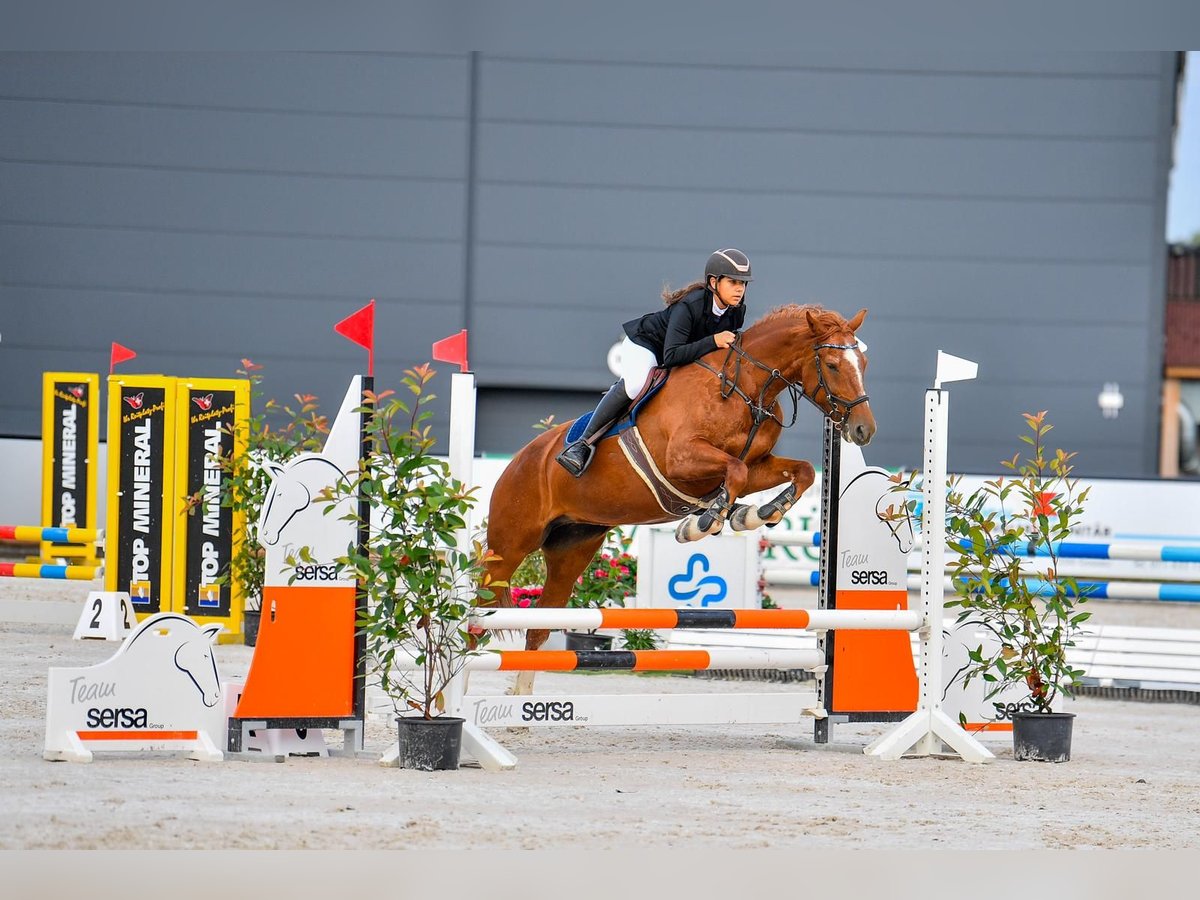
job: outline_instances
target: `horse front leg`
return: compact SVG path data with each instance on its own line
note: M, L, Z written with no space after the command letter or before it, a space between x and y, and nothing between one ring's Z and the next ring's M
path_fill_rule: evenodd
M730 513L736 506L735 501L745 490L750 471L743 461L711 445L693 444L676 457L669 452L669 472L666 476L673 481L694 481L723 476L722 487L708 508L701 512L684 517L676 528L676 540L681 543L691 542L721 531Z
M731 512L728 520L733 531L751 531L763 526L772 526L780 523L786 513L815 481L815 471L810 462L772 456L770 455L752 464L745 492L752 493L787 482L784 488L776 497L759 507L740 504Z
M603 546L608 529L600 526L576 526L577 530L557 544L552 537L543 548L547 574L542 594L536 606L540 609L560 609L566 606L575 587L578 578ZM516 695L528 695L533 693L536 671L522 671L517 674L509 693ZM526 633L526 650L534 651L540 649L550 635L549 629L528 629Z

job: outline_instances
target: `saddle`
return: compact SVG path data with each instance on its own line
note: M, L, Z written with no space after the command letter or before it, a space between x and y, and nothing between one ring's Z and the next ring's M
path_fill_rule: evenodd
M702 498L693 497L678 490L659 471L646 447L636 426L638 415L645 403L662 388L668 378L669 370L657 368L652 369L643 388L632 402L629 412L619 419L602 434L591 440L596 444L612 436L618 436L621 449L631 467L653 493L660 508L673 517L680 518L707 508L709 504L719 493L719 489ZM577 440L584 432L592 414L590 410L572 425L566 437L567 443Z
M619 434L636 425L637 417L645 403L665 385L670 370L654 367L638 395L632 400L629 411L615 422L602 434L589 442L595 445L608 438ZM565 443L572 443L582 435L591 419L593 411L588 411L574 422L568 431Z

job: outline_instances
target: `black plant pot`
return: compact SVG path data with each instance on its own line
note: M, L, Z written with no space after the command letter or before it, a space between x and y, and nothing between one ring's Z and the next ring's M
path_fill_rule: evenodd
M261 610L245 610L243 614L243 622L244 646L255 646L260 623Z
M1056 762L1070 761L1070 754L1074 713L1058 713L1017 712L1012 714L1013 726L1014 760Z
M397 718L399 742L399 767L423 771L458 770L459 764L464 718L445 716L428 719L418 716Z
M607 650L611 649L613 639L612 636L606 636L583 632L565 632L565 646L568 651L588 651Z

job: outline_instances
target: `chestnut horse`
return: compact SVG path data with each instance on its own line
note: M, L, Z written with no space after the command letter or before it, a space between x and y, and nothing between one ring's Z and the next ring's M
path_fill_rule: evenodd
M864 308L850 320L821 307L789 305L772 311L742 333L731 348L710 353L694 363L673 370L665 385L638 411L637 428L660 473L679 491L696 498L714 495L708 508L684 517L676 531L678 541L692 541L720 531L727 520L738 531L776 524L815 480L810 462L774 456L771 452L785 426L793 424L801 395L840 425L843 438L860 445L868 444L876 427L863 383L867 361L855 334L867 314ZM540 434L516 454L497 482L491 497L487 531L490 578L506 582L521 562L535 550L543 550L547 574L538 608L564 608L577 579L615 526L669 522L679 517L666 512L630 464L615 439L599 442L591 467L577 480L556 463L569 423ZM780 495L756 509L735 502L740 496L784 485ZM530 629L526 638L527 650L539 649L550 632ZM514 692L531 693L534 673L520 673ZM493 602L511 604L508 589ZM790 402L790 422L785 418L784 392Z

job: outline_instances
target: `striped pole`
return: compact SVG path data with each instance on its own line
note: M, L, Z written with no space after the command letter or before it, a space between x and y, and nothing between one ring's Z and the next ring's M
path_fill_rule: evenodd
M922 626L922 616L918 610L787 610L737 609L733 610L652 608L620 609L573 609L502 608L471 610L471 625L487 630L519 629L739 629L743 628L813 630L836 629L914 631Z
M0 541L36 542L85 543L96 543L99 539L101 530L84 528L0 525Z
M643 671L689 671L731 669L819 669L824 666L824 655L813 649L781 650L729 649L706 650L584 651L508 651L484 652L467 660L464 671L522 671L531 672L601 670ZM402 670L420 669L414 656L396 658L396 668Z
M1024 553L1025 556L1045 557L1053 555L1062 559L1133 560L1200 563L1200 546L1175 546L1152 543L1121 542L1117 543L1062 542L1053 546L1053 553L1044 545L1037 546L1034 553Z
M1200 602L1200 585L1194 584L1133 581L1100 581L1076 579L1079 595L1085 595L1090 599L1126 600L1133 601ZM819 571L796 568L765 569L764 576L767 584L783 586L817 586L819 582ZM1053 592L1049 584L1041 579L1026 579L1028 583L1038 596L1050 596ZM919 591L922 577L916 573L908 575L907 586L910 592ZM955 589L951 579L948 575L944 580L945 591L953 593ZM838 628L846 626L835 625L830 627Z
M48 565L21 563L0 563L0 577L76 580L92 580L103 576L103 567L56 565Z
M1033 548L1033 552L1018 552L1014 554L1032 558L1054 556L1060 559L1084 559L1200 563L1200 546L1169 545L1149 542L1120 542L1104 543L1067 541L1053 545L1053 551L1043 544ZM817 531L765 531L762 537L763 543L773 546L819 547L821 543L821 533ZM913 550L921 550L922 544L919 539L914 545ZM947 547L953 552L956 545L951 544Z
M776 546L821 547L821 532L815 531L774 530L767 529L762 532L761 540L764 544Z

